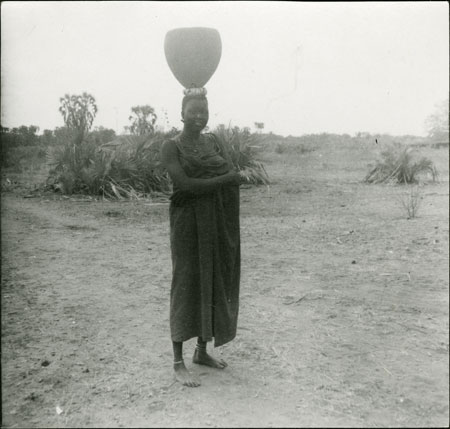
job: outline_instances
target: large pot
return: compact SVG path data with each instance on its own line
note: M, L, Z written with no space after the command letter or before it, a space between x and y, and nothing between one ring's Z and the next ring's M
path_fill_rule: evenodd
M169 31L166 35L164 45L164 49L167 62L172 72L178 81L186 88L200 88L204 87L216 70L220 60L222 48L220 35L216 29L201 27L193 27L189 28L177 28Z

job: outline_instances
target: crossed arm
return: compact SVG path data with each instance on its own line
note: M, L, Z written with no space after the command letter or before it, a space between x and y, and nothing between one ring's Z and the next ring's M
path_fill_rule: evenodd
M178 150L175 143L171 140L164 142L161 151L161 159L164 166L167 170L171 179L178 189L185 192L189 192L195 195L199 195L209 193L223 185L239 185L241 180L239 175L236 171L232 170L225 174L211 178L205 179L192 178L186 175L178 160Z

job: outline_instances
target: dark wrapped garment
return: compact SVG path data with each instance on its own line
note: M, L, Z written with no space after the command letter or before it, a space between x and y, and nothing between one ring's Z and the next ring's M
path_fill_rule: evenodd
M214 339L215 348L232 340L236 334L239 304L240 266L239 190L239 185L224 185L210 193L195 196L179 190L175 187L170 206L170 233L173 273L170 308L170 324L172 341L182 342L194 337L201 337L205 342ZM227 150L213 134L202 134L205 142L204 147L195 149L180 142L180 135L174 138L178 151L180 164L189 177L198 178L209 178L227 173L232 167ZM180 199L173 198L175 195L184 197Z

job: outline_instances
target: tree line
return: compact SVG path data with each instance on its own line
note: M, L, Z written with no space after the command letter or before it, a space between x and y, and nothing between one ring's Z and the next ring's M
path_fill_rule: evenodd
M13 147L24 146L51 146L63 143L70 139L74 139L74 144L79 144L84 140L99 144L107 143L117 138L116 132L112 129L99 126L92 129L93 122L98 111L98 107L94 96L85 92L80 95L72 95L66 94L60 98L60 105L59 110L63 117L65 125L61 127L57 127L53 130L44 129L42 134L38 135L39 127L34 125L9 128L1 126L1 143L2 153ZM140 136L155 134L155 125L158 118L153 107L149 105L131 106L131 113L128 119L130 124L124 128L127 134ZM425 119L425 125L428 137L434 141L448 141L449 135L449 99L435 105L435 111ZM263 123L255 121L255 126L260 134L264 127ZM367 133L358 133L356 137L367 137ZM325 132L316 136L322 138ZM172 128L172 135L176 129Z
M116 138L116 132L112 129L101 126L91 129L98 110L97 104L94 96L85 92L80 95L72 95L66 94L60 98L60 104L59 111L63 117L65 125L51 130L46 129L39 135L39 127L34 125L11 128L1 126L1 134L2 150L20 146L50 146L64 142L69 138L73 138L75 144L79 144L86 139L98 144L110 142ZM157 116L153 107L148 105L133 106L129 117L130 125L125 127L125 131L131 135L154 135Z

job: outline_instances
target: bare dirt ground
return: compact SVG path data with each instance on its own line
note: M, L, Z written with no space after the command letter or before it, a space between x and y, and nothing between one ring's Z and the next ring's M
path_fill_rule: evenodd
M375 154L364 148L324 148L296 156L274 153L262 155L273 185L241 190L242 279L239 327L236 340L212 351L230 364L223 372L190 363L196 340L185 343L185 358L190 369L199 376L203 386L192 390L174 382L168 318L171 269L167 204L145 200L125 202L90 201L80 195L69 199L47 194L25 199L30 190L20 188L2 193L2 427L432 427L449 425L449 222L448 149L425 149L437 164L441 180L421 187L423 198L418 217L408 220L398 198L405 187L361 183Z

